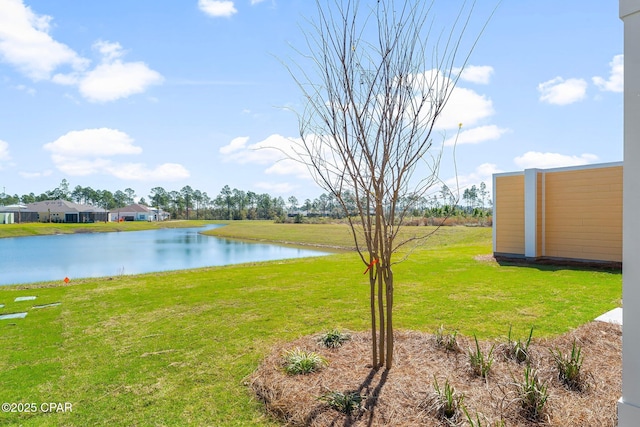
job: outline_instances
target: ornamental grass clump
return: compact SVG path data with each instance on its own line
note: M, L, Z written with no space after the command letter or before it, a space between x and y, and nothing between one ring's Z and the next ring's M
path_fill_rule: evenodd
M505 355L508 359L516 361L517 363L521 363L526 362L528 365L531 361L531 355L529 349L532 339L533 327L531 327L527 340L523 342L520 339L516 340L512 340L511 337L512 328L510 324L509 330L506 350Z
M302 350L298 348L284 352L284 369L287 374L294 375L302 374L303 375L312 373L317 371L329 363L320 355L314 352L310 352Z
M431 403L431 410L441 419L450 424L456 424L460 418L460 411L462 410L463 406L464 395L456 392L454 387L449 383L448 379L445 380L444 387L441 389L437 380L434 374L434 394Z
M475 419L471 417L466 407L463 406L462 409L470 426L473 427L506 427L506 423L503 419L496 421L493 423L486 421L486 417L484 417L486 422L484 425L480 417L480 414L476 413Z
M435 340L436 346L443 349L448 352L459 352L460 348L457 341L457 331L449 332L445 332L444 326L442 325L435 331Z
M341 332L336 329L334 329L322 335L319 340L320 344L327 348L336 348L341 347L343 343L347 341L351 338L350 334Z
M556 347L555 351L551 351L558 370L558 377L570 390L581 391L585 388L585 383L581 371L583 359L581 352L581 347L576 344L576 340L574 339L571 352L570 354L563 355L560 349Z
M336 391L331 391L321 396L318 400L324 401L327 405L336 410L347 415L350 415L354 412L360 410L363 399L363 397L359 392L355 391L342 392Z
M523 415L528 419L532 421L542 421L545 411L545 405L548 399L548 386L546 382L539 380L537 373L531 366L527 365L524 372L524 379L520 382L516 382L517 389Z
M487 355L485 356L480 347L477 337L474 334L475 344L475 350L469 349L468 354L471 367L475 375L486 378L490 370L493 363L493 352L496 345L492 345Z

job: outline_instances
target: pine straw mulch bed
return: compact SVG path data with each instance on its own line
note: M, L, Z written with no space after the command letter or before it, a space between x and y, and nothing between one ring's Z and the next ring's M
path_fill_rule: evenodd
M616 403L621 394L621 326L600 322L590 322L562 336L545 339L534 339L529 348L533 367L538 370L539 379L548 381L549 398L545 407L544 420L537 422L528 421L521 413L515 383L524 378L524 366L506 358L503 344L497 341L479 342L485 355L494 343L494 362L487 380L474 376L470 368L467 351L475 342L470 338L458 335L457 340L462 352L447 352L436 345L434 334L398 330L395 335L394 367L390 371L370 369L370 333L353 333L350 340L337 349L325 349L318 341L318 336L308 336L277 346L247 381L270 413L286 425L323 426L440 426L447 425L430 407L434 394L434 375L442 389L447 379L458 393L464 394L464 405L475 422L479 415L482 426L496 426L501 419L505 426L615 426L617 422ZM550 349L560 349L563 355L570 353L574 339L581 346L584 359L582 369L587 385L584 391L570 391L560 381ZM321 354L330 363L318 372L307 375L287 375L283 369L283 353L296 347ZM330 391L357 391L364 396L362 409L348 416L333 409L317 398ZM456 425L470 425L462 413Z

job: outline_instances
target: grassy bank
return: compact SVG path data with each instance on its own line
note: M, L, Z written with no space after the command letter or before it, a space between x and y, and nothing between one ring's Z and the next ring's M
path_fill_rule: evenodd
M138 231L162 228L172 228L193 227L202 226L206 224L215 223L215 221L174 221L156 222L140 221L118 222L101 222L80 224L68 223L24 223L4 224L0 225L0 238L13 237L19 237L43 235L66 234L98 232Z
M355 249L353 237L348 225L339 223L331 224L275 224L269 221L229 221L226 226L205 232L205 234L221 237L236 238L245 240L276 243L333 247L349 250ZM473 227L442 227L438 229L432 226L402 227L397 241L412 237L430 236L421 243L422 249L455 244L468 243L491 245L491 228Z
M367 284L356 254L348 252L324 257L131 276L47 284L0 287L0 313L28 311L26 319L0 320L0 369L1 375L0 402L32 403L72 402L73 413L0 413L0 425L165 425L266 426L275 424L265 417L243 381L275 343L336 327L360 331L368 329ZM442 324L468 335L475 333L480 337L501 337L512 323L515 335L524 335L533 324L536 336L559 334L588 321L619 304L621 296L621 274L597 271L546 267L503 266L476 257L491 252L491 229L443 228L441 235L396 268L396 328L433 331ZM237 237L295 242L296 232L303 244L320 240L339 246L348 244L340 225L323 226L261 223L234 223L217 230ZM17 296L38 296L36 301L13 302ZM61 305L36 309L32 305L56 302Z

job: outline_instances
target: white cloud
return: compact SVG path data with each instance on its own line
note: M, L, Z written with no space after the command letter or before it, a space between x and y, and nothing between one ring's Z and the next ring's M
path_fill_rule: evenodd
M492 101L485 96L478 93L470 89L459 87L455 87L452 92L451 96L437 120L435 124L435 129L456 129L461 122L465 126L473 126L481 120L493 115L494 111Z
M137 155L142 153L142 148L133 144L134 140L124 132L114 129L100 128L69 132L53 142L44 145L44 149L51 152L52 161L59 170L71 176L83 176L100 173L114 176L121 179L143 181L161 179L167 181L179 180L189 177L189 171L180 164L168 163L151 168L141 163L118 163L111 160L112 156L129 155Z
M0 162L10 160L11 158L9 151L9 145L6 141L0 140Z
M94 49L98 50L103 57L102 63L81 77L79 83L79 90L83 97L93 102L103 102L112 101L145 91L151 85L162 83L163 77L157 72L150 69L144 62L124 62L120 59L124 54L119 43L100 41L94 44Z
M150 85L159 84L163 81L162 76L142 62L134 62L124 63L118 60L112 63L99 65L85 76L80 83L79 90L83 97L93 102L102 102L113 101L121 98L125 98L131 95L144 92Z
M559 76L553 79L539 84L538 89L540 96L539 100L550 104L561 105L567 105L584 99L586 95L587 84L586 80L573 78L565 80Z
M286 194L291 194L294 190L298 188L298 186L293 185L289 183L277 183L263 182L259 182L255 184L256 188L263 190L269 193Z
M455 135L444 142L444 146L452 146L457 143L458 145L463 144L475 144L486 141L499 139L504 133L508 132L508 129L500 128L495 125L484 125L486 126L481 126L460 132L456 141Z
M17 173L23 178L28 179L35 179L43 177L51 176L53 172L53 171L49 169L50 170L46 170L39 172L21 172Z
M311 178L307 166L297 161L290 159L284 159L276 162L271 166L264 171L268 174L283 175L293 175L299 178Z
M265 0L251 0L251 5L259 4L260 3L264 1Z
M544 153L540 152L530 151L523 155L515 158L514 161L516 165L523 169L536 168L541 168L545 169L550 168L583 165L597 162L598 158L596 155L587 153L578 156L574 155L565 155L557 153L552 153L548 152Z
M239 151L240 150L245 148L248 141L250 137L237 137L232 140L229 144L220 148L219 152L224 155Z
M117 42L112 42L100 40L93 44L93 49L97 50L102 56L104 62L111 62L123 56L124 54L122 46Z
M49 33L51 26L52 17L45 15L37 15L20 0L1 0L0 5L0 56L6 62L14 66L33 80L43 80L48 79L51 73L57 68L64 65L69 65L75 70L84 70L89 62L80 56L68 46L53 39Z
M608 80L597 76L592 78L593 83L598 86L600 90L605 91L617 92L619 93L623 92L624 74L624 55L620 54L615 56L609 64L610 66L610 74Z
M128 164L122 164L115 166L110 166L105 169L114 176L124 180L147 181L156 181L160 180L167 181L175 181L189 178L190 174L188 170L183 165L172 163L166 163L158 166L150 170L146 165L138 163L130 163Z
M238 12L234 5L234 1L227 1L205 0L198 0L198 6L202 11L211 16L216 17L229 17Z
M73 72L65 74L58 73L54 75L51 79L51 81L57 84L64 85L73 86L77 85L81 78L82 74L78 72Z
M450 90L450 95L446 104L436 121L434 128L440 130L458 128L459 122L467 126L473 126L481 120L494 114L492 101L485 96L469 89L458 86L453 87L453 81L437 70L432 69L420 74L410 76L409 80L417 97L416 104L420 104L423 94L429 92L428 96L437 99L442 97L441 91ZM426 123L430 117L431 112L427 107L424 111L425 116L420 118ZM407 114L411 113L410 109Z
M497 165L490 163L483 163L477 167L474 171L468 174L450 178L445 181L446 185L456 194L458 190L461 196L464 189L469 188L473 185L479 187L480 183L484 182L489 193L492 193L493 174L504 172L496 167Z
M87 157L109 156L123 154L138 154L142 152L142 148L133 145L133 140L130 136L123 132L115 129L103 128L96 129L87 129L79 131L71 131L51 143L45 144L44 148L56 155L67 157L74 157L78 158Z
M251 164L267 166L263 173L269 174L282 175L291 175L301 178L310 178L309 172L306 166L301 163L291 159L291 157L296 158L294 150L294 145L300 143L299 139L288 138L278 134L273 134L265 139L254 144L246 145L249 139L246 137L239 137L232 140L227 146L221 147L219 151L223 156L223 160L243 164Z
M470 82L478 84L488 84L493 73L495 69L491 66L466 66L462 71L460 78L461 80ZM454 73L459 72L459 69L454 69Z
M124 54L121 44L98 40L93 46L101 56L101 62L93 70L89 70L90 61L80 56L70 47L53 39L49 33L52 17L44 15L37 15L20 0L0 0L0 59L11 64L33 80L49 80L58 84L78 86L83 97L93 102L101 102L112 101L145 91L151 85L163 82L162 76L142 62L124 62L120 59ZM61 67L66 66L72 69L50 76Z
M51 157L57 169L66 174L73 176L88 176L97 173L101 173L112 164L111 160L102 158L94 159L86 159L74 157L69 157L52 153Z
M36 94L36 90L33 88L21 84L14 87L17 90L22 91L28 94L29 95L33 96Z
M9 145L6 141L0 140L0 171L2 171L7 165L11 165L10 160L11 162L11 156L9 150Z

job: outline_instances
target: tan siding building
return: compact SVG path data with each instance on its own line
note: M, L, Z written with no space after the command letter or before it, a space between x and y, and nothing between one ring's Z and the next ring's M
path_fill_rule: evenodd
M495 256L535 259L544 258L599 262L622 262L622 182L623 167L621 163L614 163L554 169L531 169L521 172L494 175L494 252Z
M524 254L525 249L524 222L524 174L510 175L505 174L494 178L494 192L497 185L500 189L500 197L494 198L494 218L500 217L500 228L494 226L494 252L509 254Z

